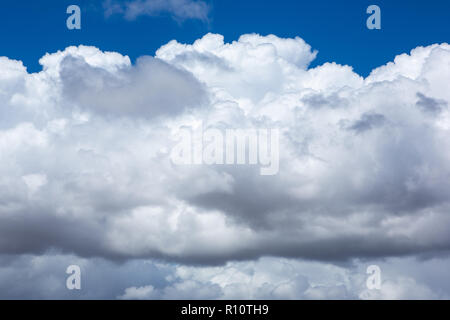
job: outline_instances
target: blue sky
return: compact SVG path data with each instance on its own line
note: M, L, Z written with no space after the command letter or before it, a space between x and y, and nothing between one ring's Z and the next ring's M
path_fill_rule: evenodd
M290 37L299 36L320 53L312 66L329 61L351 65L359 74L366 75L374 68L392 60L395 55L409 51L417 46L435 43L448 42L450 38L450 2L443 0L418 1L404 0L387 1L381 0L357 0L335 1L324 0L306 1L258 1L254 0L238 1L219 0L209 1L210 9L208 22L195 19L188 19L184 21L176 21L167 14L138 17L134 20L126 20L120 15L105 17L102 1L73 0L69 1L42 0L38 1L2 1L0 8L0 56L6 56L23 61L30 71L40 71L38 59L46 53L61 50L70 45L86 44L96 46L103 50L117 51L130 56L134 60L141 55L153 55L156 49L174 38L182 43L189 43L209 32L223 34L227 42L235 40L243 33L275 34L280 37ZM67 16L66 9L69 4L78 4L82 10L82 31L68 31L65 25ZM368 30L364 24L368 16L365 11L370 4L380 5L382 14L382 30Z

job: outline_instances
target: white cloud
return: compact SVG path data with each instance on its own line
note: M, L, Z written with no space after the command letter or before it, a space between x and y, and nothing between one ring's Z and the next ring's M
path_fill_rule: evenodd
M440 297L434 293L433 290L425 286L416 283L415 279L401 277L393 281L385 281L382 285L380 290L366 290L361 293L359 297L362 299L371 300L414 300L433 299L437 299Z
M125 300L148 300L154 298L155 298L155 290L153 286L149 285L148 286L138 287L133 287L127 288L125 289L125 293L121 296L117 297L120 299Z
M229 300L240 299L286 299L301 300L314 299L389 299L393 300L406 299L445 299L448 294L438 290L429 288L431 284L426 273L436 261L421 262L410 259L391 259L375 262L381 266L382 276L382 284L380 290L366 288L366 280L368 276L365 272L365 268L373 262L354 261L353 264L341 266L324 263L310 262L286 259L265 258L250 262L232 262L220 267L193 267L179 266L165 279L169 282L164 286L157 288L151 286L135 287L126 288L119 299L222 299ZM406 264L416 266L420 273L412 275L409 268L404 268ZM448 259L438 260L438 266L448 264ZM445 276L445 268L438 272L439 277Z
M239 40L231 43L224 43L224 36L216 34L208 34L191 45L186 45L173 41L162 47L156 52L156 57L176 66L182 67L191 72L198 78L218 90L224 90L224 95L231 95L235 98L231 101L240 103L236 99L247 99L258 100L271 93L278 94L284 90L295 90L295 85L302 85L297 80L309 81L316 77L315 75L309 76L305 69L318 53L311 50L311 47L298 37L294 39L282 39L272 35L264 37L254 34L242 35ZM322 68L327 69L327 65Z
M440 256L450 248L450 221L448 217L450 184L449 93L446 86L449 82L450 45L444 44L417 49L374 71L364 80L349 67L330 62L314 68L307 67L317 54L301 38L283 39L274 36L244 35L232 43L225 43L220 35L209 34L190 45L172 41L159 49L156 56L143 58L134 66L126 56L89 47L70 47L42 58L43 71L31 74L27 73L21 62L2 58L0 73L0 252L4 254L36 254L55 249L85 257L93 256L114 259L159 258L182 263L219 264L234 260L251 260L263 256L293 257L325 261L346 261L353 258L378 258L409 255ZM169 161L176 131L199 121L212 128L282 128L280 170L277 176L263 177L253 166L175 166ZM271 291L274 295L291 296L300 291L310 297L343 295L342 286L328 291L326 284L308 289L299 277L294 287L281 283ZM190 279L163 293L189 291L199 280ZM209 287L209 295L221 295L218 286Z

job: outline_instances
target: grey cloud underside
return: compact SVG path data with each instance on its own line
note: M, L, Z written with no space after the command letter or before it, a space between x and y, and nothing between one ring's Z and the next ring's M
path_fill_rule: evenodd
M233 260L250 260L265 256L285 257L337 262L411 255L433 257L447 254L450 248L450 139L449 93L444 84L450 80L450 47L446 44L420 47L373 72L364 80L349 67L330 63L314 68L307 68L317 53L300 38L282 39L274 36L244 35L238 41L226 44L221 36L210 34L188 46L173 41L162 47L154 57L143 57L134 65L124 56L90 47L74 47L42 57L43 72L29 75L19 61L0 59L0 253L9 255L40 254L51 251L83 257L98 257L118 261L153 258L186 264L217 265ZM280 128L280 170L276 176L260 176L258 166L207 165L177 166L170 161L170 150L176 143L177 130L200 122L206 127L229 128Z
M419 92L417 94L418 100L416 104L419 108L425 112L431 113L434 114L439 114L443 109L447 107L447 102L444 100L437 100L429 97Z
M353 236L334 238L328 240L310 241L306 240L299 244L294 237L286 237L281 240L270 234L265 241L259 242L261 247L245 249L230 254L219 251L206 254L200 253L170 255L156 250L132 255L125 253L118 253L109 247L108 240L102 237L104 227L97 223L88 223L78 220L60 219L43 215L38 220L25 215L16 215L15 219L2 219L0 230L2 234L2 241L0 249L3 254L21 255L26 254L44 254L52 251L75 255L86 258L101 257L114 261L125 261L131 259L153 258L168 261L194 265L220 265L228 261L250 260L265 256L298 258L338 263L345 259L356 257L363 259L385 258L386 257L416 255L428 258L438 255L449 253L450 246L445 244L425 244L402 237L390 238L377 235ZM17 220L27 219L27 223ZM293 233L290 229L286 233ZM450 229L443 230L448 233Z
M68 100L80 107L95 111L102 115L131 116L135 117L154 118L163 115L175 116L189 108L199 108L207 103L207 96L203 87L191 74L173 67L162 61L151 57L141 57L137 62L136 66L127 67L113 73L100 68L91 66L81 58L69 57L64 58L61 64L61 78L63 85L63 93Z
M350 125L347 129L350 130L354 131L357 133L362 133L368 130L382 126L385 122L386 120L384 116L380 114L363 114L361 118Z

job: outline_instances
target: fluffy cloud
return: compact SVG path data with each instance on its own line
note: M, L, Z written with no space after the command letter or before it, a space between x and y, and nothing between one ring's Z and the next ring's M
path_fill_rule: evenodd
M447 278L449 261L448 257L424 260L417 260L413 258L393 258L381 260L363 261L356 260L349 264L339 265L317 262L310 262L291 259L265 258L247 262L230 262L222 266L210 267L173 265L146 260L133 260L120 264L96 258L86 259L71 255L49 253L45 255L24 255L18 256L0 255L0 299L142 299L325 299L448 299L450 295L450 287ZM66 289L66 268L73 263L81 267L81 291ZM366 269L369 264L378 264L381 270L381 290L369 290L366 286L367 276Z
M374 299L444 299L448 298L448 292L434 285L432 280L426 277L426 273L436 269L435 278L446 278L445 269L449 259L430 260L426 262L419 262L409 258L397 259L389 259L385 261L376 261L381 270L381 290L367 289L366 284L367 275L364 268L369 265L356 260L354 264L343 266L321 263L285 259L265 258L250 262L228 263L224 266L218 267L192 267L180 266L172 270L166 278L167 283L159 287L149 285L138 287L129 287L117 298L124 299L235 299ZM415 270L410 265L421 266Z
M160 48L154 57L143 57L134 65L123 55L82 46L47 55L40 60L44 70L38 73L28 74L21 62L0 58L0 253L14 256L24 254L38 255L53 250L86 258L99 257L115 260L155 258L178 262L213 265L268 256L338 262L367 258L374 259L399 256L440 256L450 249L449 183L450 169L449 110L450 46L445 44L420 47L375 70L366 79L354 73L351 67L329 63L313 68L308 67L317 53L300 38L284 39L274 36L244 35L232 43L225 43L220 35L209 34L189 45L173 41ZM177 166L170 161L170 151L175 144L177 131L186 126L196 126L200 122L207 128L280 128L280 172L273 176L261 176L256 166L208 165ZM272 295L315 297L347 296L342 286L328 290L326 285L311 286L299 274L294 287L282 285L269 288ZM145 283L115 295L122 297L165 296L197 286L202 281L190 278L166 288L164 292ZM211 296L223 296L223 285L207 280ZM399 280L405 287L416 285L408 279ZM385 296L401 296L401 291Z

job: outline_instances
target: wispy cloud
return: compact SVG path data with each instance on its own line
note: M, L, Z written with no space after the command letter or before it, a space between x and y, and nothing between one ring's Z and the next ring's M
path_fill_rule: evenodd
M189 19L195 19L207 22L210 9L209 4L201 0L136 0L124 2L120 2L115 0L105 0L103 4L105 9L106 16L110 16L114 14L120 14L129 20L133 20L142 15L155 16L162 14L168 14L178 21L183 21Z

